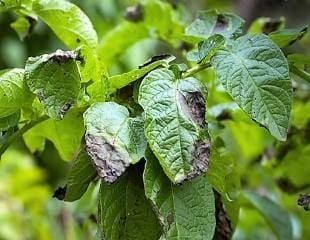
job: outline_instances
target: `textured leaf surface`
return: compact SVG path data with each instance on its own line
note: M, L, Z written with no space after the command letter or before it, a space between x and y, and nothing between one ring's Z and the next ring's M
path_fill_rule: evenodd
M66 115L63 120L59 121L60 120L49 119L37 125L24 134L24 139L26 144L33 153L37 150L41 150L44 146L44 139L48 139L54 144L60 155L61 159L68 161L72 159L79 147L83 136L84 131L82 115L80 112L72 111Z
M218 34L222 35L226 38L230 39L231 38L233 39L238 37L242 34L243 20L239 17L233 14L227 13L220 13L215 10L209 10L207 11L203 11L199 12L198 18L196 19L186 28L185 33L188 36L192 36L206 39L214 34Z
M146 76L141 84L139 94L139 102L145 112L145 132L146 138L168 177L174 182L179 183L186 179L190 179L206 171L208 167L210 145L205 118L205 96L204 87L198 80L193 78L182 79L176 79L172 71L165 69L158 69L153 71Z
M250 117L267 128L273 136L280 140L285 140L286 138L292 101L292 84L289 78L289 71L287 62L281 50L265 35L254 35L250 36L246 35L236 40L233 44L233 46L220 49L211 60L211 63L214 67L218 78L226 90L232 97Z
M77 100L80 87L80 75L75 59L75 53L68 51L66 52L59 50L52 54L44 54L44 55L28 59L25 68L25 79L31 91L36 94L43 105L47 115L55 119L62 119L66 113Z
M190 181L186 182L182 185L173 185L162 170L162 169L157 160L150 150L147 150L146 154L147 162L145 168L144 176L145 194L152 202L163 227L164 232L161 238L166 240L183 239L187 239L204 240L213 239L214 230L216 225L215 220L215 214L214 197L212 188L208 182L206 176L200 176Z
M143 131L143 121L139 118L130 118L128 110L124 107L113 102L107 102L103 103L97 103L91 106L84 114L84 119L86 128L86 132L85 136L87 152L92 159L100 177L102 177L105 181L110 183L115 181L126 169L131 163L136 163L143 157L146 146L146 142Z
M294 239L293 236L293 232L291 220L289 214L277 204L269 199L265 197L263 197L251 192L246 192L244 195L261 213L278 237L279 239L284 240L289 240Z
M64 200L67 201L74 201L80 199L86 191L90 182L94 179L96 175L96 171L91 161L91 160L84 149L85 148L81 148L73 162L72 166L68 174L66 189L65 197Z
M27 86L24 80L24 69L12 69L10 70L4 70L0 71L0 117L5 117L14 113L18 110L23 106L27 105L33 99L32 95Z
M114 184L110 185L103 182L101 184L99 199L100 211L101 209L100 218L101 223L100 225L105 239L114 240L122 239L127 240L158 240L161 234L161 228L149 202L146 198L144 192L141 174L137 170L137 168L129 168L129 172L120 177Z
M75 5L67 1L61 0L35 0L33 4L33 10L55 33L67 46L73 49L82 44L87 45L91 47L96 47L98 41L96 33L88 17Z
M198 43L198 49L197 53L196 51L189 52L187 56L187 59L191 61L195 61L198 63L200 63L205 60L205 61L209 61L210 59L222 45L224 45L225 40L224 40L223 36L216 34L212 36L208 38L208 39Z

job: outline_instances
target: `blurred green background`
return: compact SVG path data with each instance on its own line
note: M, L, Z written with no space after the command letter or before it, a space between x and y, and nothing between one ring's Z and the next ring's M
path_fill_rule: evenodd
M208 79L209 93L208 103L211 135L220 136L222 141L214 144L225 145L225 151L231 155L238 171L243 189L255 190L279 203L290 215L294 230L295 239L310 239L310 214L297 206L296 202L299 194L309 192L310 186L310 140L310 98L309 84L293 76L295 92L292 120L288 141L284 143L277 142L264 130L251 121L245 114L233 106L230 99L214 81L209 81L215 76L209 71L200 74L201 79ZM98 190L97 184L93 183L81 200L73 203L64 203L52 197L56 188L65 184L66 176L70 163L62 161L52 143L48 142L44 151L31 155L22 141L19 141L5 153L0 164L0 240L53 239L92 239L96 231L96 197ZM300 29L309 23L310 1L306 0L192 0L172 0L167 1L175 7L184 21L190 22L195 16L198 10L216 8L221 11L228 11L238 14L247 21L245 30L249 27L251 22L260 17L269 17L274 18L285 17L287 27ZM10 25L17 18L11 13L0 13L0 69L19 67L23 68L27 57L55 51L57 48L66 49L49 28L40 21L35 24L30 34L22 42ZM90 18L101 40L123 19L126 7L135 4L135 0L76 0L72 2L78 5ZM144 39L126 49L108 66L110 74L124 72L136 67L153 55L164 52L180 54L169 45L154 39ZM242 207L234 239L277 239L259 212L249 207ZM310 53L310 39L309 32L303 40L291 47L285 49L285 53Z

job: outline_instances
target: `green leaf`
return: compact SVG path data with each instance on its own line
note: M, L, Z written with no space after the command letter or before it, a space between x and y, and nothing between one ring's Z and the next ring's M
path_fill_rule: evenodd
M214 231L216 223L215 218L215 212L214 197L212 188L208 182L206 176L200 176L190 181L186 182L182 185L173 185L162 170L162 169L157 160L150 150L146 150L146 156L147 162L145 168L144 176L145 194L152 202L156 211L164 231L163 235L160 239L170 240L175 239L187 239L204 240L213 239Z
M173 61L176 57L169 55L164 58L146 65L133 70L129 72L118 75L113 76L108 79L109 82L110 92L113 92L124 87L133 82L141 78L149 72L154 69L162 65L168 67L169 62Z
M293 44L297 41L303 38L303 36L307 33L308 27L306 27L300 30L292 29L285 29L276 31L271 33L269 36L280 48L283 48Z
M0 131L6 131L8 129L17 125L20 119L20 111L18 111L10 115L5 117L1 117L0 120Z
M37 125L28 131L23 136L26 144L32 152L44 149L44 139L49 139L55 146L59 153L61 158L66 161L71 160L77 151L81 143L84 131L82 113L75 111L71 111L65 116L63 120L59 121L60 120L49 119Z
M76 56L74 52L57 50L54 54L46 54L36 57L32 57L28 58L25 68L25 79L30 89L39 99L43 105L46 114L55 119L62 119L66 113L77 100L80 87L80 74L75 60Z
M263 216L280 240L289 240L294 239L293 236L293 232L291 220L289 214L277 204L269 199L265 197L260 196L255 193L249 192L245 192L244 195L250 202Z
M5 70L1 70L0 73L0 117L5 117L13 114L18 111L22 107L30 104L33 99L33 96L29 90L24 80L24 69L17 69Z
M92 159L100 177L105 181L109 183L116 181L119 176L123 174L127 167L131 164L137 163L144 155L146 144L143 131L143 122L141 118L133 118L129 117L129 112L126 108L113 102L106 102L102 103L97 103L91 106L84 114L84 119L86 130L85 138L86 140L86 148L89 155Z
M212 36L208 38L208 39L198 43L198 52L194 51L188 53L187 58L187 59L191 61L195 61L198 63L200 63L204 61L209 61L210 59L223 44L224 46L225 39L220 35L216 34Z
M207 39L211 36L215 34L219 34L223 36L228 39L234 39L238 37L242 34L242 29L244 20L237 16L233 14L227 13L220 13L215 10L210 10L206 11L201 11L196 19L186 28L185 33L186 37L192 37L200 39Z
M11 27L15 30L18 35L21 41L22 40L29 34L29 33L35 21L35 20L29 17L19 17L16 21L11 24Z
M161 234L161 228L149 202L145 197L144 192L142 178L137 168L130 167L128 172L122 176L112 185L102 182L101 185L99 199L100 212L99 216L101 221L100 227L105 239L114 240L122 239L131 240L147 239L148 240L157 240Z
M0 0L0 12L6 11L19 9L20 8L30 8L32 1L30 0Z
M75 5L67 1L61 0L35 0L33 3L33 11L52 29L55 33L67 46L72 49L84 44L94 48L97 46L98 40L96 32L93 27L88 17Z
M292 64L302 69L304 69L305 65L310 65L310 56L306 56L302 54L291 54L287 56L289 64Z
M89 157L86 152L83 148L81 148L74 160L70 170L68 174L66 187L66 191L64 199L66 201L74 201L80 199L86 191L90 183L95 177L97 173Z
M207 170L210 150L210 141L208 136L207 127L205 120L205 99L206 95L204 86L195 78L177 79L172 71L167 69L156 69L147 75L141 83L138 100L145 112L145 135L150 146L155 154L168 177L175 183L180 183L187 179L187 180L199 175Z
M292 100L292 84L289 77L289 71L287 62L281 50L265 35L246 35L236 40L232 46L224 47L219 50L211 60L211 64L213 65L218 78L226 90L231 96L250 117L267 128L273 136L280 140L285 140L286 138L290 115Z

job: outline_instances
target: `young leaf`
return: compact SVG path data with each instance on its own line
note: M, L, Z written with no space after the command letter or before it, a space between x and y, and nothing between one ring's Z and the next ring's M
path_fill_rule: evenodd
M11 24L11 27L15 30L18 35L21 41L22 40L23 40L29 33L33 27L33 26L35 23L35 19L33 19L30 17L19 17L16 21Z
M158 60L144 66L139 67L139 69L135 69L129 72L118 75L113 76L108 79L109 82L110 92L113 92L124 87L133 82L139 79L145 75L152 70L162 65L164 66L168 66L169 62L173 61L175 58L174 56L168 55L166 58Z
M54 144L60 155L63 160L68 161L72 159L79 147L83 136L84 131L82 115L80 112L75 111L71 111L66 115L62 121L51 119L49 119L37 125L28 131L23 136L26 144L33 153L38 150L42 150L42 147L44 147L44 139L48 139Z
M46 54L36 57L28 58L25 68L25 79L31 91L36 94L43 105L47 115L55 119L62 119L66 113L77 100L80 87L80 74L75 60L76 56L74 52L57 50L54 54Z
M303 38L303 37L307 32L308 27L306 27L301 30L291 29L285 29L276 31L271 33L269 36L280 48L283 48L293 44L297 41Z
M187 54L187 59L191 61L195 61L198 63L200 63L204 61L209 61L210 59L222 45L224 45L225 40L223 36L216 34L212 36L208 38L208 39L198 43L198 52L195 51L189 52L188 56Z
M195 38L206 39L215 34L219 34L223 36L228 39L234 39L238 37L242 34L242 29L244 20L237 16L233 14L227 13L220 13L215 10L210 10L206 11L200 11L197 19L196 19L186 28L185 33L186 36Z
M99 199L100 211L101 211L99 215L101 224L100 225L102 231L105 239L116 240L120 239L133 240L147 239L148 240L159 239L161 232L161 228L149 202L146 198L144 192L142 178L137 168L130 167L128 172L122 176L112 185L102 182L101 185Z
M214 68L218 78L226 90L245 112L249 114L251 118L258 122L267 128L273 136L282 141L286 139L292 101L292 84L289 77L289 71L287 62L281 50L265 35L246 35L236 40L232 46L221 48L210 61Z
M293 232L291 220L289 214L277 204L269 199L265 197L260 196L252 192L248 192L244 193L244 195L250 202L252 205L256 207L259 212L261 212L261 213L278 237L280 239L287 240L294 239L293 236Z
M24 69L12 69L10 70L4 70L0 71L0 117L5 117L15 113L23 106L30 104L33 99L32 95L27 86L24 80Z
M182 185L173 185L162 170L162 169L157 160L150 150L146 150L146 156L147 162L145 167L144 176L145 194L152 202L156 211L164 231L163 235L160 239L170 240L175 239L187 239L204 240L213 239L216 222L215 221L215 212L214 197L212 188L208 182L206 176L200 176L190 181L186 182Z
M73 161L73 164L68 174L65 195L63 200L66 201L74 201L80 199L86 191L90 182L94 179L96 175L96 171L92 164L91 160L84 149L82 147Z
M86 148L89 155L92 159L100 177L105 181L109 183L116 181L119 176L123 174L123 173L129 165L138 162L143 157L146 146L146 142L143 131L143 121L139 118L130 118L127 108L112 102L106 102L104 103L97 103L91 106L84 114L84 118L86 129L85 140L86 138Z
M138 100L145 112L145 134L151 148L154 152L168 177L175 183L180 183L187 179L188 180L206 171L208 167L210 148L210 141L208 136L207 127L205 120L205 88L196 78L177 79L172 71L167 69L156 69L147 75L141 83Z
M73 49L77 47L82 44L84 44L94 48L96 47L98 40L97 35L88 17L75 5L67 1L61 0L35 0L33 3L33 10L56 34L68 47Z

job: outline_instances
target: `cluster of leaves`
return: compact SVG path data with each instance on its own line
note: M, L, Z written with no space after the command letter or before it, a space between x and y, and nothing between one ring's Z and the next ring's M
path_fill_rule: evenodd
M98 239L210 239L220 237L230 238L237 223L240 206L250 205L256 208L267 221L280 239L293 239L293 233L290 218L286 212L272 201L253 192L243 192L240 188L240 181L232 156L225 151L221 138L219 120L207 122L206 115L213 115L206 108L208 93L206 79L197 79L192 75L201 72L215 73L217 80L236 104L234 108L242 109L252 120L269 131L272 136L281 141L287 140L292 103L293 87L289 74L290 70L309 82L309 74L302 69L309 59L300 55L291 55L287 58L280 49L301 39L308 29L299 31L276 28L268 35L262 34L264 24L256 22L247 34L243 34L243 20L235 15L212 10L200 12L198 17L188 26L177 18L176 13L168 3L152 0L146 0L128 9L125 20L113 30L99 43L97 34L88 18L78 7L67 1L51 0L1 0L0 11L14 11L19 17L12 25L21 38L27 34L33 22L40 20L46 23L69 49L28 58L24 69L9 69L0 71L0 155L16 140L22 137L30 152L43 151L47 139L53 143L64 161L73 160L66 187L57 191L55 196L66 201L75 201L85 193L90 182L98 178L101 182L98 198ZM182 42L195 48L184 54L187 60L180 64L174 63L175 57L168 54L156 56L130 72L109 76L107 70L118 55L126 48L136 42L147 37L163 40L176 48ZM153 18L154 13L162 17ZM220 119L221 112L215 118Z

